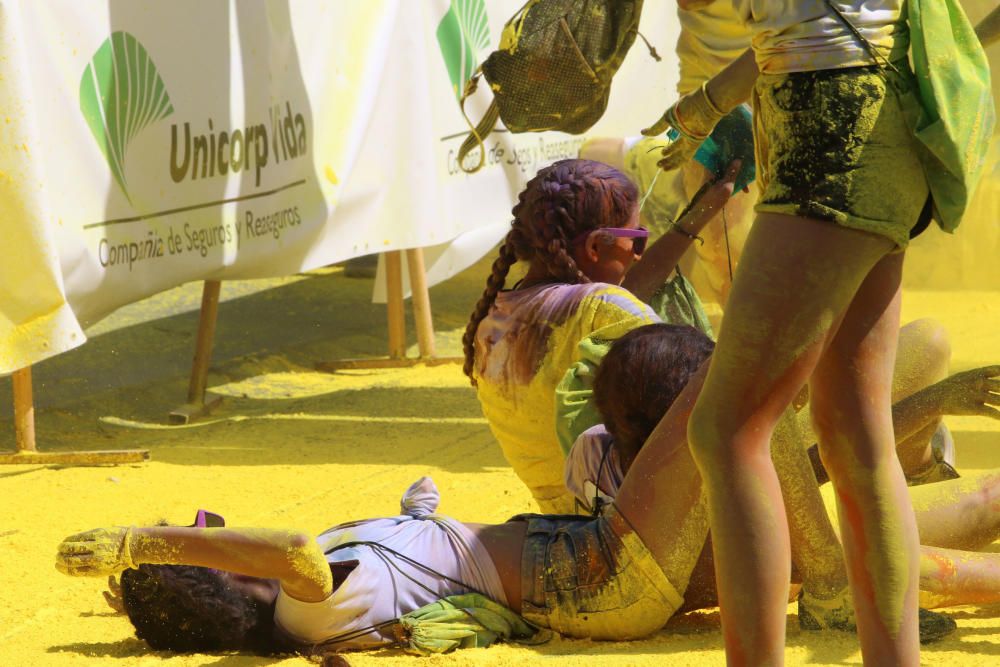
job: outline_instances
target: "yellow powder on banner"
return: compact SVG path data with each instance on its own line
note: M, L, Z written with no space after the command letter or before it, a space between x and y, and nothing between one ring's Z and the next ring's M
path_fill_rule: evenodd
M335 185L339 184L339 180L336 173L330 165L326 165L324 169L324 174L327 180L331 183Z

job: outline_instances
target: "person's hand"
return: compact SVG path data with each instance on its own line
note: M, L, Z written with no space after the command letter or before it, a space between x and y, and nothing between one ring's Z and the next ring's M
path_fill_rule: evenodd
M994 406L1000 405L1000 364L975 369L950 376L933 386L939 397L942 415L966 415L992 417L1000 420L1000 409Z
M107 583L108 587L108 591L103 591L102 594L108 606L117 613L124 614L125 610L120 583L115 575L109 575Z
M56 559L56 568L65 574L73 576L102 576L113 575L136 566L131 556L131 526L94 529L65 538L58 548Z
M644 136L658 136L670 129L676 130L679 136L662 150L662 158L657 163L660 168L666 171L678 168L693 157L699 146L711 133L718 122L726 113L717 107L708 96L707 89L704 85L696 90L681 97L676 103L666 110L659 120L651 126L640 131Z
M730 163L724 174L715 180L704 185L695 195L690 209L684 218L690 218L690 224L696 228L716 216L732 195L734 191L734 186L742 165L742 160L737 159ZM683 220L678 222L687 228L688 220Z

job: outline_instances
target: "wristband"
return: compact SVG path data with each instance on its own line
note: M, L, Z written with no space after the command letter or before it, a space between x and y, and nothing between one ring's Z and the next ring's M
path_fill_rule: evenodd
M693 241L698 241L702 245L704 245L704 239L697 235L692 233L685 229L679 224L675 222L671 222L669 229L684 236L685 236Z
M134 526L129 526L126 531L123 537L123 543L121 557L122 564L125 565L125 569L135 569L137 565L132 558L131 547L130 543Z
M709 94L707 88L708 80L702 83L700 88L709 109L714 113L721 117L726 115L727 112L722 110L714 103Z
M701 135L689 129L681 117L676 103L665 112L669 122L678 132L683 137L693 142L698 143L703 141L707 138L708 134Z

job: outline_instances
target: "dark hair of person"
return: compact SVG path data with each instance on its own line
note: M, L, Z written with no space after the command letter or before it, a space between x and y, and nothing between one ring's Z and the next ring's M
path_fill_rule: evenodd
M143 565L123 571L119 577L124 608L135 629L137 637L154 649L182 653L226 651L241 651L263 656L286 654L302 655L326 667L345 667L350 664L334 647L303 643L290 636L274 623L275 603L264 604L231 587L223 573L218 570L186 565Z
M623 173L606 164L590 160L566 159L542 168L526 185L512 211L513 219L510 229L500 247L485 289L472 314L463 337L465 357L464 371L474 385L475 336L479 325L492 308L512 266L518 261L542 260L553 281L573 284L590 282L580 270L571 256L571 243L585 232L603 227L620 227L628 223L638 201L638 189Z
M122 571L120 581L124 609L135 629L136 635L154 649L186 653L197 652L238 650L263 655L297 651L295 647L281 640L274 622L274 604L265 605L231 587L220 571L207 568L184 565L154 565L142 564L138 568Z
M614 342L600 364L595 376L593 394L596 406L603 418L605 427L612 436L625 471L660 420L687 384L691 376L712 353L715 344L707 335L690 326L658 323L643 326L629 332Z

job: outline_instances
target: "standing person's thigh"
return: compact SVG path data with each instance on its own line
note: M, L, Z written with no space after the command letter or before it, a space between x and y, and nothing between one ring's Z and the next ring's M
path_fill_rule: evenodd
M754 415L768 414L764 419L776 418L807 380L830 333L836 326L868 272L894 247L892 241L877 235L844 227L828 221L771 213L759 214L751 230L736 277L702 396L712 405L714 422L741 425Z
M836 481L838 474L848 474L855 466L842 469L838 463L860 463L865 469L874 467L877 460L895 455L892 434L891 401L892 377L897 342L903 253L894 253L882 258L866 277L817 365L810 383L811 408L825 463L829 461L831 477Z

